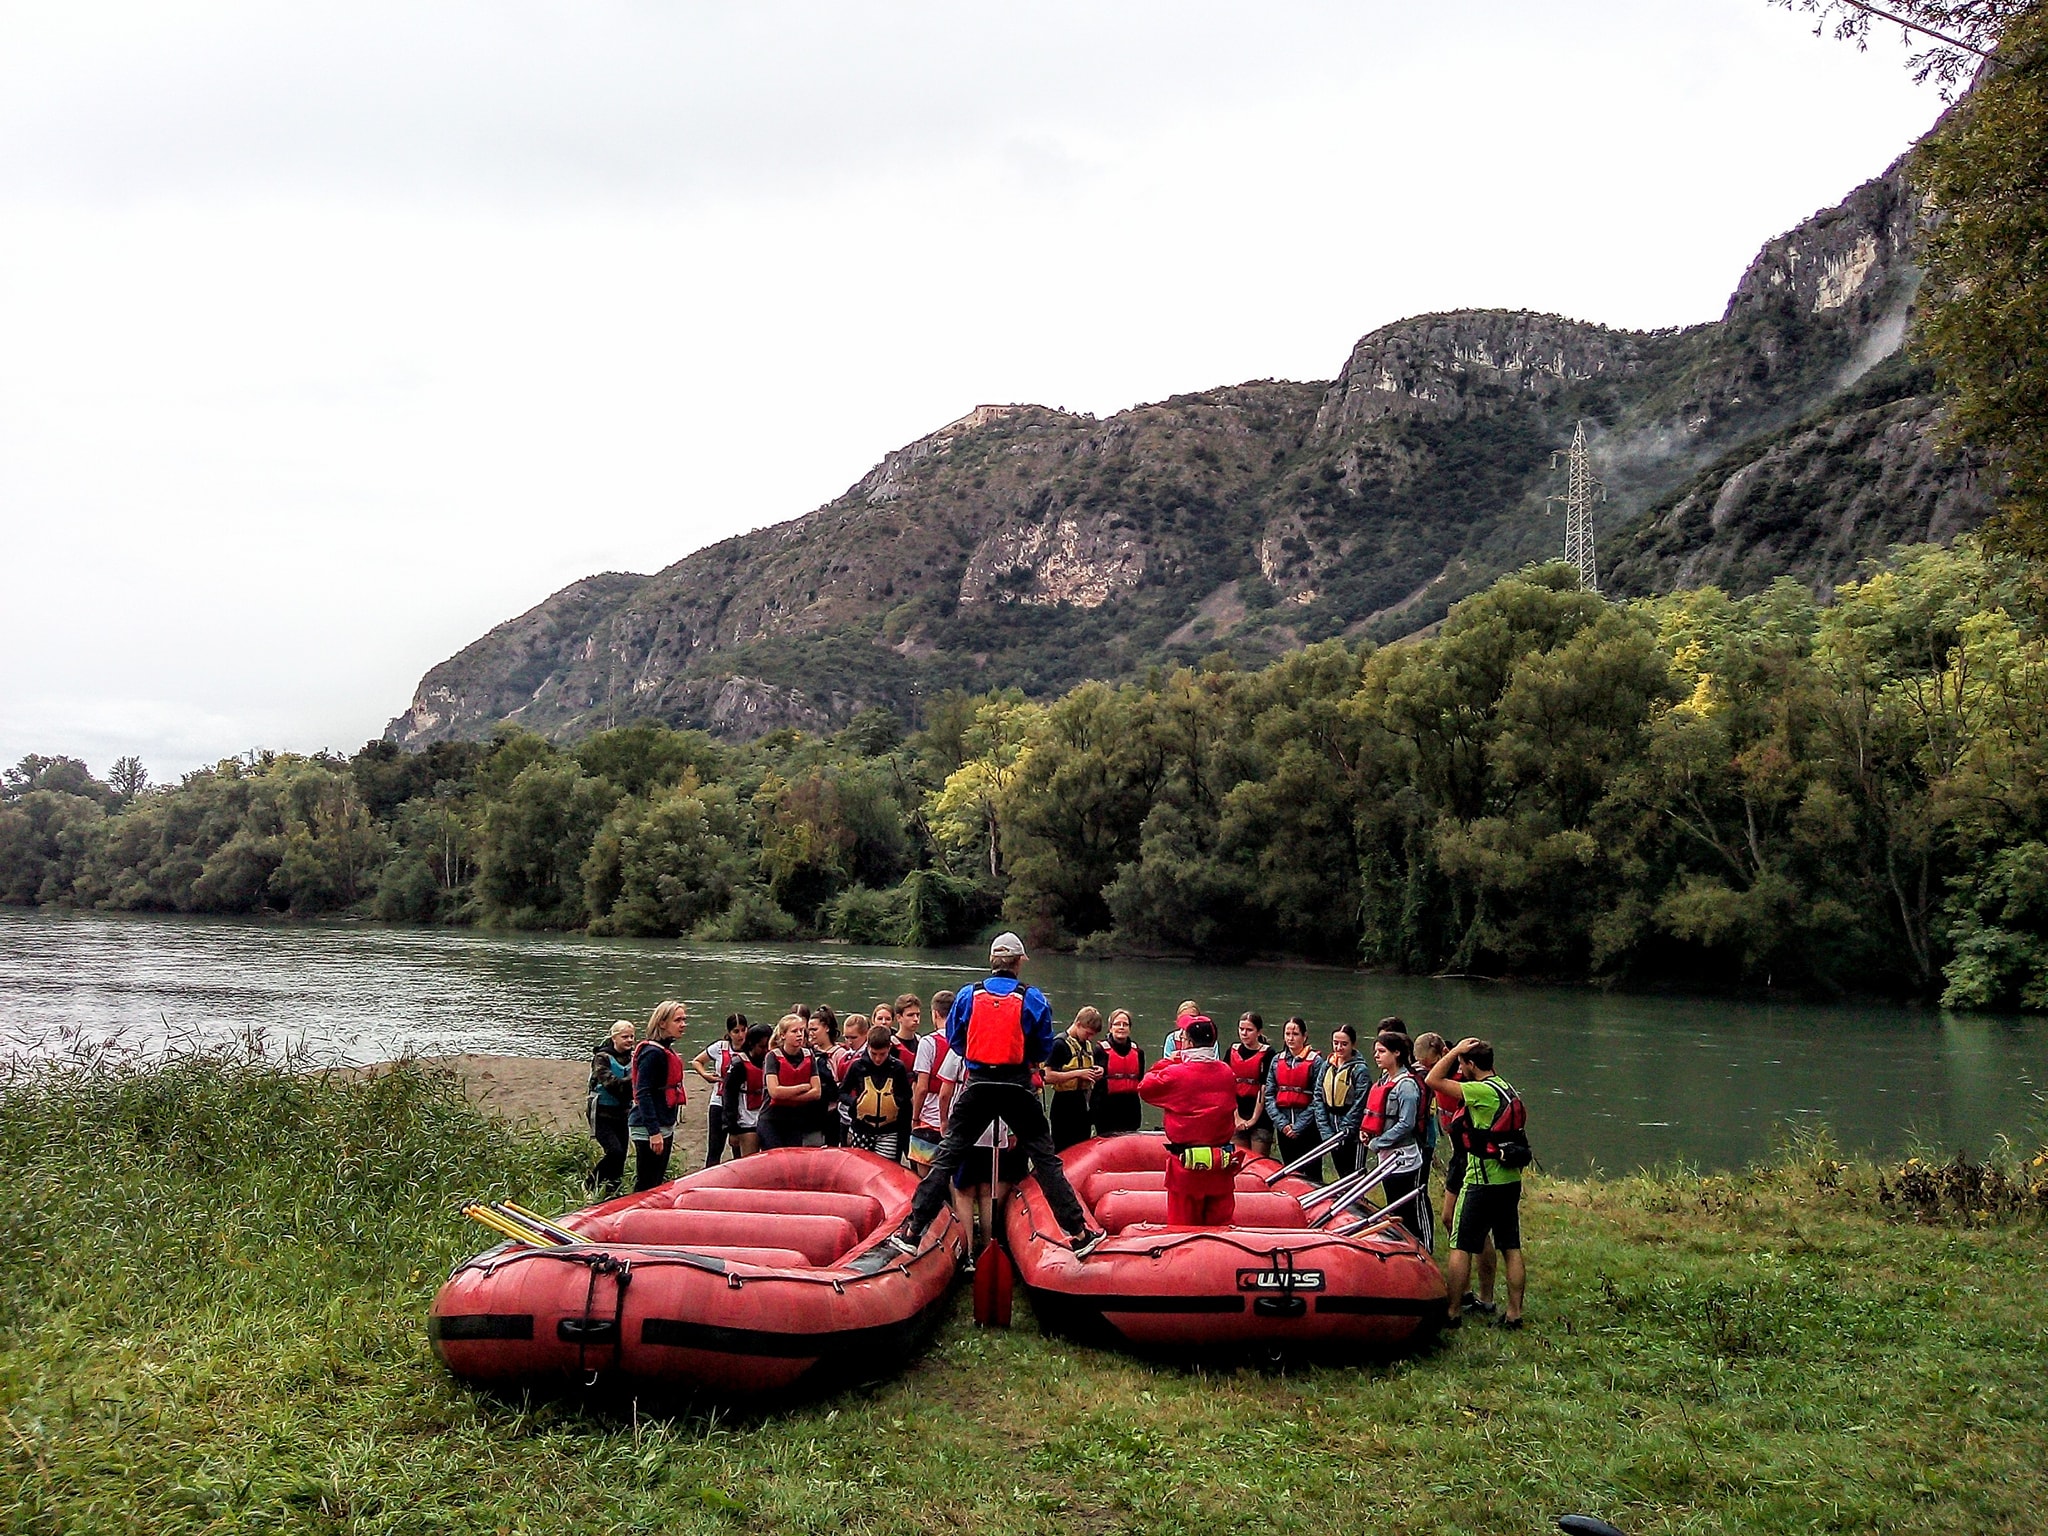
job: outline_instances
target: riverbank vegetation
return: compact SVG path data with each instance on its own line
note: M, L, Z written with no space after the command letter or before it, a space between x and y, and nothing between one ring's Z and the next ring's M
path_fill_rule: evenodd
M1560 1510L1594 1509L1634 1532L2032 1532L2048 1494L2048 1345L2036 1289L2047 1251L2039 1165L2009 1157L1997 1172L2027 1197L1996 1209L1929 1188L1901 1206L1900 1183L1940 1159L1883 1170L1841 1160L1816 1143L1741 1175L1666 1174L1584 1184L1532 1177L1526 1227L1533 1264L1529 1328L1513 1336L1472 1323L1427 1356L1383 1366L1202 1373L1159 1368L1038 1336L1022 1304L1015 1332L979 1333L963 1305L901 1378L764 1417L670 1414L474 1395L441 1372L424 1340L427 1305L450 1265L483 1240L453 1208L468 1193L574 1206L585 1148L485 1118L447 1076L410 1064L379 1078L303 1072L257 1058L192 1056L145 1066L105 1059L16 1068L0 1085L0 1198L11 1232L0 1259L0 1530L39 1536L108 1532L839 1532L1183 1530L1541 1532Z
M1463 602L1434 636L1383 648L1327 641L1257 671L1215 661L1122 686L1087 684L1048 704L1006 693L933 699L915 735L878 710L829 739L779 732L743 746L642 723L559 744L516 729L411 755L374 742L352 757L255 753L150 789L127 764L116 789L69 759L31 758L8 773L0 815L0 899L121 910L319 914L733 939L820 935L871 943L956 943L999 916L1047 944L1225 958L1274 955L1419 972L1886 993L1969 1007L2048 1008L2048 641L2010 577L1970 544L1909 550L1823 607L1790 581L1738 602L1710 588L1616 605L1580 592L1566 567L1537 567Z

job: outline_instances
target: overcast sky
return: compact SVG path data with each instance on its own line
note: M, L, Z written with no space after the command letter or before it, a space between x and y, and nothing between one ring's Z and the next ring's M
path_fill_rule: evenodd
M983 402L1032 401L1098 412L1252 377L1328 378L1365 330L1429 309L1508 305L1642 328L1712 319L1758 245L1884 168L1939 112L1934 93L1911 85L1894 35L1862 56L1759 0L1345 0L1344 4L582 3L0 4L0 754L141 755L158 779L254 746L355 749L404 706L424 669L582 574L656 569L719 537L800 514L841 492L884 453Z

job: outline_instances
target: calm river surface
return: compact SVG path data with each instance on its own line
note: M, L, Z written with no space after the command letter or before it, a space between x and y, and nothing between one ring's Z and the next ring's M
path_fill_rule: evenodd
M1082 1003L1132 1008L1148 1053L1156 1051L1178 1000L1191 995L1222 1023L1255 1007L1277 1040L1279 1020L1297 1011L1321 1028L1400 1013L1415 1029L1492 1038L1504 1071L1527 1094L1538 1155L1553 1169L1620 1171L1681 1160L1709 1167L1741 1166L1791 1126L1824 1125L1848 1145L1888 1152L1916 1143L1985 1151L1997 1135L2039 1136L2047 1123L2048 1021L1862 1005L1772 1005L1364 976L1328 971L1089 961L1046 955L1026 968L1064 1020ZM866 1012L881 997L955 987L979 974L976 953L862 949L833 945L714 945L346 925L288 926L230 920L72 914L0 908L0 1050L58 1052L70 1040L118 1035L137 1047L258 1034L274 1048L297 1045L323 1060L366 1062L402 1054L462 1051L579 1057L614 1018L640 1018L668 995L691 1005L690 1042L707 1040L728 1010L769 1018L798 998Z

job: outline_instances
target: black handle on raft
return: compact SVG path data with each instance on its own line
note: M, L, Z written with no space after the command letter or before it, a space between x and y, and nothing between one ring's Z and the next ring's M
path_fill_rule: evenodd
M1626 1536L1619 1528L1604 1520L1586 1515L1568 1514L1557 1517L1556 1523L1559 1529L1568 1536Z

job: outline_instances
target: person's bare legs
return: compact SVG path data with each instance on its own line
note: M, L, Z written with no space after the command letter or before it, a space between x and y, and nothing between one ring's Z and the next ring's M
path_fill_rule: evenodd
M1507 1287L1507 1308L1503 1319L1510 1323L1518 1322L1522 1319L1526 1277L1526 1267L1522 1249L1506 1251L1504 1264Z
M1489 1234L1478 1260L1478 1282L1477 1295L1480 1302L1491 1305L1494 1299L1498 1266L1498 1256L1493 1239Z
M1448 1286L1447 1318L1452 1321L1457 1321L1461 1315L1463 1299L1470 1276L1472 1255L1462 1249L1454 1247L1449 1254L1446 1266Z

